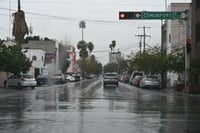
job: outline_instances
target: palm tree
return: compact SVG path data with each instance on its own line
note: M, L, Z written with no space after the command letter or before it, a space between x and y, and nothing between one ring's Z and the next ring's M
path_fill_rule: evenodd
M94 46L92 42L91 43L90 41L87 45L88 48L91 55L92 50L93 52Z
M79 26L80 29L81 27L82 31L82 40L84 40L83 33L83 29L86 28L86 26L85 21L80 21Z
M77 47L80 51L79 54L79 56L83 59L87 57L88 55L87 47L87 43L84 41L82 40L78 42Z
M113 39L112 44L113 49L114 49L116 45L116 41L114 40Z
M112 45L113 44L110 44L109 47L111 49L111 53L113 48Z
M114 39L111 44L110 43L109 48L111 49L111 53L112 51L115 47L116 45L116 41Z
M14 17L13 28L12 34L15 36L16 42L17 44L21 46L22 42L23 44L24 37L27 33L28 35L28 27L26 23L25 16L25 14L23 10L21 10L20 1L21 0L18 0L18 11L14 13Z

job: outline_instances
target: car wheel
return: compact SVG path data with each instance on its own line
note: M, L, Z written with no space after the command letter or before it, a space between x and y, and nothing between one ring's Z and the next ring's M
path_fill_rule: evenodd
M17 85L17 89L22 89L22 86L19 82Z
M33 89L35 89L35 86L30 87Z
M106 84L103 84L104 87L106 87Z
M5 81L4 84L4 88L8 88L7 81Z

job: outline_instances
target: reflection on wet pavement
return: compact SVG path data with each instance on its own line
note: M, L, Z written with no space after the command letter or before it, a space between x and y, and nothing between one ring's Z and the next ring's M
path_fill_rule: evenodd
M156 90L145 90L133 87L126 84L121 84L117 87L110 86L103 88L101 80L88 80L86 81L68 83L65 85L61 85L37 88L34 90L15 92L15 91L7 97L0 97L0 129L1 133L64 133L68 132L77 133L108 133L166 133L199 133L200 131L199 125L200 125L200 96L181 96Z

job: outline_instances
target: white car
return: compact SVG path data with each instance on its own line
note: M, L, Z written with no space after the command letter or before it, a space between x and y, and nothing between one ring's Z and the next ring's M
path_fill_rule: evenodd
M6 88L11 87L15 87L19 89L21 89L27 87L32 87L30 88L34 89L37 83L36 84L36 80L34 76L29 74L21 74L17 75L14 75L10 76L6 81L5 79L4 86Z
M117 86L118 88L118 77L117 73L105 73L103 81L104 88L107 84L111 84L112 85L113 84Z
M54 74L51 78L53 83L56 84L62 84L66 82L66 80L64 74L60 73L58 74Z
M66 73L65 78L66 80L71 82L75 82L76 81L75 77L67 74Z
M140 81L139 87L144 88L156 88L160 89L161 87L161 81L159 80L157 76L153 76L152 75L148 76L144 76Z

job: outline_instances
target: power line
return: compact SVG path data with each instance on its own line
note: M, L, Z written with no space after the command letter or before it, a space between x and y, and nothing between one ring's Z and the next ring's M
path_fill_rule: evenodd
M54 18L58 19L65 20L80 20L78 21L82 20L91 22L104 23L120 23L123 21L115 21L105 20L101 20L87 19L75 18L65 17L53 15L44 14L31 12L24 12L27 14L33 15L47 17L56 19ZM0 7L0 9L5 10L6 10L17 11L15 10L2 7Z
M163 7L163 4L138 4L132 3L134 4L128 3L116 3L100 2L86 2L82 3L78 3L78 4L85 5L95 5L99 6L104 5L111 6L109 5L114 6L134 6L132 5L136 6L141 7L139 6L143 7L146 6L146 7L150 6L149 7L155 6L153 7ZM39 4L37 3L42 4L55 4L53 5L57 4L64 5L62 4L67 4L71 5L72 4L76 4L77 6L77 2L70 2L64 1L60 1L54 2L56 1L51 2L53 1L49 1L33 0L35 1L31 0L25 0L27 1L23 1L23 3L29 3L34 4L32 3ZM1 0L1 2L3 2L7 3L9 1L7 0ZM11 2L16 3L16 1L15 0L11 0Z

